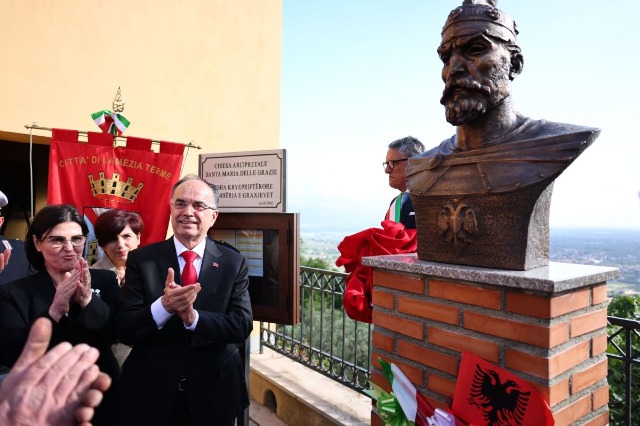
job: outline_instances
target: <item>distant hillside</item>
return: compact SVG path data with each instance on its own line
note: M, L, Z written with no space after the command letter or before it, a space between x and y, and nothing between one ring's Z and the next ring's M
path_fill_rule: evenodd
M552 229L550 233L550 259L554 261L583 264L599 265L616 267L620 269L620 275L618 279L609 282L609 294L615 294L630 291L640 293L640 231L636 230L602 229Z
M609 282L609 294L614 294L628 291L640 293L640 230L584 229L551 229L550 234L550 260L569 263L609 266L620 268L620 277L616 280ZM347 234L336 230L301 231L302 243L302 255L306 257L321 258L333 265L339 256L338 245Z

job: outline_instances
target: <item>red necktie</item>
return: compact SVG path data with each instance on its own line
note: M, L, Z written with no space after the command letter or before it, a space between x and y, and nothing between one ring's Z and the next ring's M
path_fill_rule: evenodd
M186 263L183 269L181 279L182 285L189 285L193 284L197 282L197 273L193 263L197 257L197 253L190 251L184 251L181 255L184 259Z

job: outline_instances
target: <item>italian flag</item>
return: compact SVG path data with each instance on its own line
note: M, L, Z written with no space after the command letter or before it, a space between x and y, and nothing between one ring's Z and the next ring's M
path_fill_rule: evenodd
M429 426L427 418L434 415L434 409L427 401L423 395L419 393L413 384L395 364L390 364L381 359L380 363L384 372L392 387L392 391L396 396L401 407L408 420L413 422L418 426Z
M386 392L379 386L370 381L371 389L364 391L375 399L378 413L387 426L429 426L434 423L429 421L434 418L435 411L423 395L418 392L414 385L410 381L395 364L390 364L379 358L379 361L384 373L392 387L392 391L390 394Z
M93 120L104 133L110 133L116 136L119 136L129 127L130 123L122 114L112 112L111 110L106 109L90 114Z

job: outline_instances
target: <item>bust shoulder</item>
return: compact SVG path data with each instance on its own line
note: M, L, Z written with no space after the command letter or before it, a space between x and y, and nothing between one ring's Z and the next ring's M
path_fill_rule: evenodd
M492 143L477 149L465 151L455 148L455 136L442 142L439 146L409 160L406 170L408 187L411 193L435 195L464 195L503 192L525 187L544 180L554 179L597 138L600 130L596 128L538 120L526 119L520 126Z

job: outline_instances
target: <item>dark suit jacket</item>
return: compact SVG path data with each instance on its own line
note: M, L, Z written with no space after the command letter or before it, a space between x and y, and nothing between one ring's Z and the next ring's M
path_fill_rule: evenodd
M253 320L248 290L248 267L244 256L207 238L204 256L198 280L202 287L193 305L200 317L194 331L187 330L179 316L174 314L160 331L152 317L150 305L163 295L168 267L174 268L176 283L180 280L180 270L173 239L146 246L133 251L128 255L125 281L120 294L120 312L116 321L118 339L134 347L123 366L122 374L115 391L117 402L113 425L165 425L171 416L181 375L186 377L186 393L193 421L197 425L228 424L249 405L248 392L238 348L251 333Z
M0 236L0 253L3 253L9 246L11 250L11 257L8 264L2 272L0 272L0 285L22 278L32 273L27 259L23 241L15 239L6 239Z
M90 270L93 293L91 302L81 310L78 304L72 303L68 315L62 317L59 322L52 321L52 334L50 348L65 340L71 344L86 343L96 348L101 352L97 363L101 371L107 373L115 380L119 373L118 364L111 350L111 345L115 340L114 316L119 288L115 272L103 270ZM46 317L51 319L48 312L55 294L55 287L51 278L45 269L34 274L10 283L0 286L0 363L11 367L19 356L26 341L32 323L39 317ZM94 424L102 424L106 416L104 412L108 410L108 395L96 414Z
M406 192L402 194L403 198L401 207L400 218L400 222L404 225L406 229L416 229L416 225L414 209L413 207L411 198L409 193ZM390 208L393 208L396 198L394 198L390 204Z

